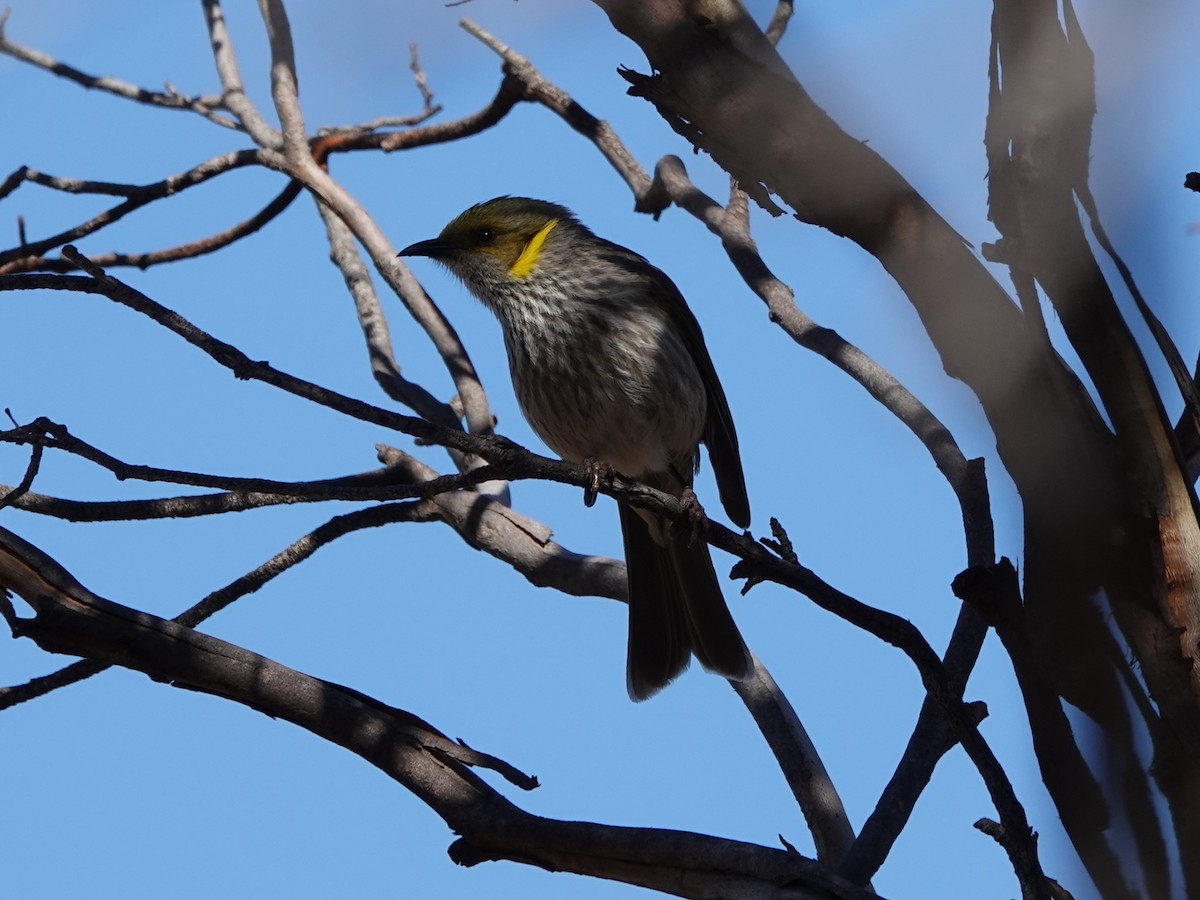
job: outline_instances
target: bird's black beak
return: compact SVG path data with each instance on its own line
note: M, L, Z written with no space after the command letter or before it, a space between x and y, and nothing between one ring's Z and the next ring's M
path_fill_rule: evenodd
M446 256L452 251L451 247L440 239L431 239L414 243L398 252L397 256L421 256L439 259Z

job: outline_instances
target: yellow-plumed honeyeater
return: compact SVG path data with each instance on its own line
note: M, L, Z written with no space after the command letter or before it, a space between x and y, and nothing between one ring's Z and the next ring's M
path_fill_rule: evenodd
M496 315L501 323L517 400L532 429L563 459L594 467L605 466L690 502L701 442L707 445L723 505L734 523L746 528L750 512L733 420L697 322L678 289L666 275L633 251L593 235L567 208L549 202L517 197L502 197L473 206L451 221L438 237L405 247L400 256L427 256L445 265ZM628 575L629 628L626 687L635 701L651 696L686 668L693 652L705 668L737 681L750 676L751 657L726 605L706 544L657 515L619 503Z

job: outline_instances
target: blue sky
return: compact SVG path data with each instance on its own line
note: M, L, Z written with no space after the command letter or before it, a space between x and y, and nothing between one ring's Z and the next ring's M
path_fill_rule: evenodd
M811 854L803 819L743 707L723 681L694 670L649 703L631 705L624 692L624 607L537 589L438 525L404 525L348 537L205 624L204 630L308 673L355 687L537 775L544 786L514 801L544 816L691 829L778 847L777 834ZM0 858L11 897L252 897L622 898L645 895L633 888L500 863L460 870L444 854L453 836L427 808L366 763L291 726L216 699L166 688L132 672L111 672L0 715L6 813L0 820ZM562 201L598 233L640 251L674 278L700 319L739 429L757 535L774 515L788 528L802 562L846 592L911 619L940 650L958 609L948 584L966 563L956 502L921 447L853 382L778 332L702 226L677 209L656 221L632 213L632 197L595 150L544 109L523 104L490 132L450 146L335 158L331 173L360 199L398 247L432 235L467 204L502 193ZM4 295L0 401L22 422L44 414L114 455L134 462L235 475L311 479L373 469L375 442L411 442L231 377L188 346L132 313L92 296ZM645 70L644 58L589 2L482 0L462 6L360 2L290 6L309 129L417 111L406 45L415 40L444 119L467 114L491 99L499 79L499 60L455 24L464 13L522 53L595 115L610 122L647 170L664 153L681 155L698 185L722 199L726 176L683 144L646 103L626 96L617 65ZM989 10L984 3L800 3L782 51L813 95L845 128L884 154L974 246L989 240L983 148ZM1200 344L1196 290L1199 205L1180 183L1199 163L1195 47L1200 11L1185 2L1081 3L1079 13L1098 56L1099 105L1092 181L1110 232L1188 360ZM348 394L379 403L353 313L311 202L302 198L266 230L211 258L116 275L258 359ZM920 680L904 656L770 584L740 598L732 584L726 594L749 642L788 694L822 754L857 828L897 762L922 699ZM907 302L870 256L824 231L755 213L755 233L766 261L795 291L800 307L880 360L947 423L968 456L987 457L1000 553L1020 561L1019 508L972 395L946 377ZM4 509L0 523L42 547L102 597L170 616L243 573L344 508L304 506L188 521L75 526ZM0 58L0 177L23 163L58 176L148 183L247 142L190 114L138 107ZM217 90L199 4L15 0L7 34L87 71L198 94ZM970 824L994 812L976 774L958 750L947 756L875 887L886 896L959 897L966 877L976 897L1008 898L1019 892L1001 851ZM1006 765L1040 838L1045 870L1085 898L1076 861L1033 769L1021 702L999 644L990 638L967 695L990 706L983 733ZM216 231L254 212L283 186L275 173L239 171L146 210L79 244L84 253L156 249ZM412 267L464 338L506 435L539 450L513 401L497 324L461 287L429 263ZM553 526L558 541L576 551L620 555L616 513L608 500L587 511L573 488L523 482L512 490L516 508ZM109 204L24 186L0 207L6 247L22 214L32 239L54 232ZM86 464L50 453L34 489L81 500L162 496L155 486L118 482ZM446 398L452 390L437 358L395 298L383 298L404 374ZM264 37L250 3L226 10L251 98L269 112ZM0 650L0 683L13 684L58 666L26 641ZM19 481L26 455L0 446L0 483ZM698 492L716 514L715 489L703 474ZM446 455L427 447L414 452L444 471Z

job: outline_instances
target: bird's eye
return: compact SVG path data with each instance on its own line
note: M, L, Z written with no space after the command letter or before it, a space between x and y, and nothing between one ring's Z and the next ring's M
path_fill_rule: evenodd
M496 234L492 229L486 228L480 228L475 232L474 236L476 244L487 244L491 243L495 240Z

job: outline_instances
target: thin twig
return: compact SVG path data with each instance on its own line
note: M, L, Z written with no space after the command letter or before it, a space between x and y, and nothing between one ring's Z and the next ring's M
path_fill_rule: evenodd
M378 150L388 152L454 141L478 133L500 121L523 97L523 86L512 76L504 76L497 92L488 105L476 112L452 121L395 132L380 132L375 130L375 123L318 130L318 137L313 142L313 156L319 160L332 153Z
M434 96L428 85L426 74L421 66L417 43L413 42L409 44L410 56L410 70L413 74L415 84L422 97L424 110L427 114L437 108L433 102Z
M200 239L160 250L132 254L113 252L90 257L95 264L104 268L131 266L144 270L155 265L194 258L214 252L258 231L289 207L303 189L294 180L255 215L227 229ZM0 273L12 273L30 271L66 272L78 270L78 266L66 259L36 256L18 259L0 268Z
M1035 836L1007 775L978 729L978 713L968 704L963 703L945 667L919 630L906 619L855 599L831 586L806 567L773 556L760 548L756 558L744 544L750 540L709 521L704 534L712 543L741 557L734 573L743 576L750 574L787 586L805 595L817 605L902 651L915 666L929 695L941 708L956 740L961 744L983 780L1007 833L1006 849L1019 879L1036 890L1047 880L1037 856Z
M413 127L420 124L442 111L442 105L433 103L433 93L429 88L425 73L420 64L417 43L410 43L410 69L413 73L416 86L422 97L423 107L420 113L397 117L379 117L370 121L350 126L331 126L323 127L318 130L318 136L347 135L361 135L387 128Z
M523 87L525 99L542 105L555 112L576 131L592 142L634 191L638 198L650 187L650 178L607 123L594 117L564 91L543 77L530 61L468 19L461 19L460 26L501 56L505 64L505 73L515 78Z
M61 62L42 52L9 41L4 31L9 10L5 9L0 15L0 52L76 83L87 89L95 89L137 102L161 108L192 111L220 126L236 130L243 130L239 124L219 112L224 105L220 97L184 96L168 85L165 92L152 91L109 76L90 75Z
M282 154L265 151L260 155L264 164L283 172L303 183L320 201L333 209L367 251L379 273L402 300L436 347L454 380L470 433L489 434L494 430L494 419L483 388L465 347L449 322L404 265L398 261L395 249L360 203L329 175L328 171L317 162L308 144L299 102L292 36L286 13L279 0L260 0L260 11L266 24L271 51L272 96L285 136Z
M44 450L43 446L35 444L31 447L30 459L23 477L17 486L0 494L0 510L15 504L27 495L40 468Z
M79 239L119 220L128 214L156 200L171 196L232 170L261 162L261 151L241 150L214 157L188 170L171 176L158 182L137 187L125 201L72 228L47 238L27 243L0 252L0 273L6 272L5 264L24 258L43 255L47 250ZM41 175L30 170L25 175ZM82 182L80 184L94 185L98 183Z
M377 382L388 395L412 409L424 418L452 428L461 428L460 413L450 404L442 403L421 386L404 378L395 359L386 318L376 292L349 228L326 206L318 204L318 211L325 225L331 250L330 258L341 272L355 304L357 316L367 344L372 370ZM504 482L491 482L479 485L479 491L509 502L508 488ZM482 464L481 460L450 450L450 456L461 473Z
M317 550L350 533L395 522L410 521L416 514L416 505L409 503L378 506L331 518L320 526L292 543L287 548L259 566L212 593L171 620L193 628L242 597L255 592L277 576L312 556ZM109 668L106 664L86 660L65 667L53 673L33 679L23 684L0 688L0 710L43 696L55 690L81 681Z
M440 401L423 387L404 378L395 357L388 324L372 280L349 229L328 207L318 204L318 210L325 225L331 260L341 273L355 305L356 314L366 343L372 371L378 384L390 398L406 406L422 417L451 428L459 428L459 417L450 405Z
M264 496L289 497L306 502L322 502L332 500L355 501L371 500L380 501L418 498L471 487L494 476L481 468L457 475L443 476L419 484L390 482L380 473L371 478L352 478L296 483L266 479L208 474L127 463L72 435L66 427L42 417L26 426L0 433L0 442L59 450L89 461L113 473L119 480L177 484Z
M7 187L11 182L13 190L23 182L28 182L67 193L119 196L129 198L137 196L146 190L147 186L52 176L26 166L21 166L4 182Z

